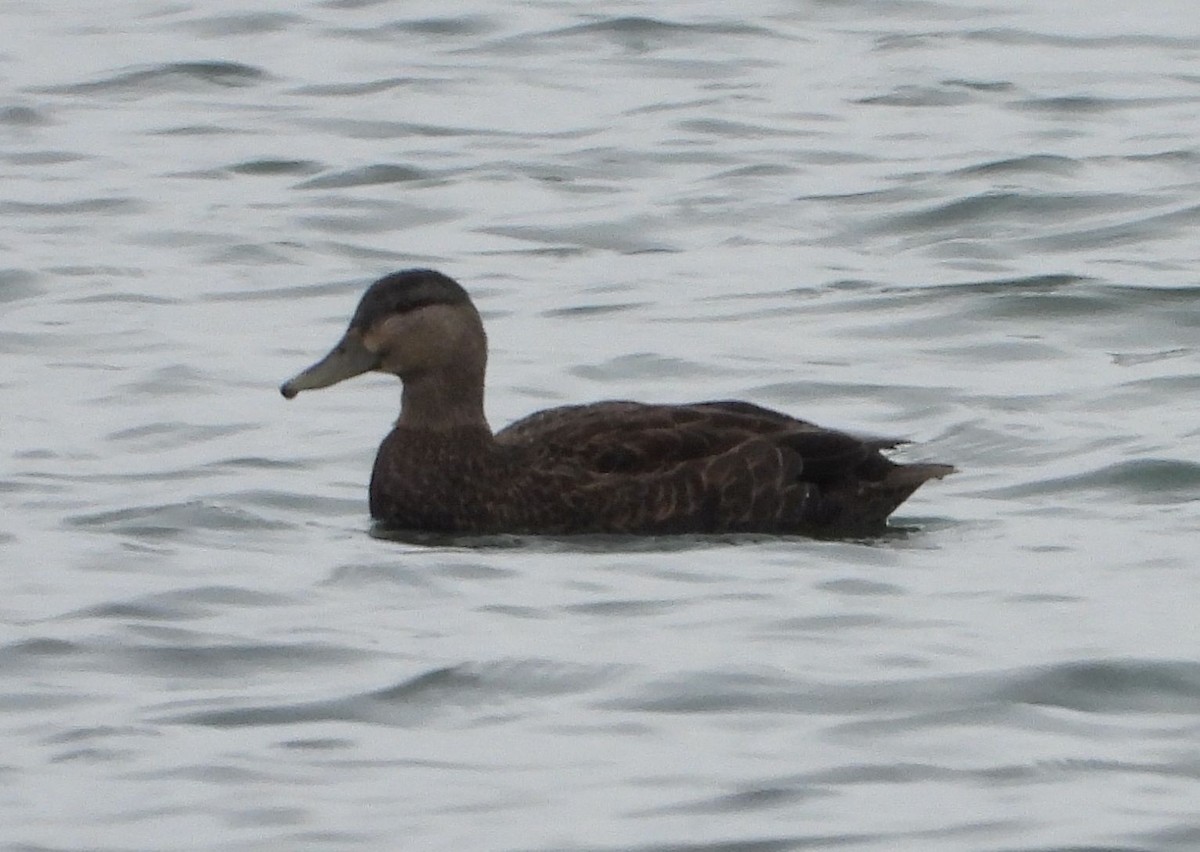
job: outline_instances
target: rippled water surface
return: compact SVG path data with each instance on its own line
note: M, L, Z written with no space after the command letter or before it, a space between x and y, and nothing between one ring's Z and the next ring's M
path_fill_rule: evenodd
M1195 850L1200 847L1200 635L1196 627L1200 420L1200 22L1192 3L847 2L442 4L332 0L253 9L229 2L16 3L0 3L0 344L3 391L0 844L11 850L448 850L638 852ZM442 268L473 291L491 336L488 414L495 426L547 405L611 397L674 401L741 397L834 426L914 438L904 456L955 463L961 473L923 488L895 517L904 530L872 542L771 539L392 541L370 536L364 491L375 446L396 413L395 381L372 376L285 404L275 387L334 342L366 282L414 265Z

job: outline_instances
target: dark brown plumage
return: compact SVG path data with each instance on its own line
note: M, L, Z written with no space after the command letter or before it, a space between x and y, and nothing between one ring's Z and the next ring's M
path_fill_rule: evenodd
M750 532L856 535L882 532L889 514L924 482L955 470L944 464L896 464L880 453L901 442L861 438L826 429L747 402L728 401L667 405L614 401L549 409L524 418L493 435L482 412L487 341L479 315L461 285L432 270L407 270L381 278L366 291L341 342L328 355L280 388L286 398L372 370L394 373L404 382L400 418L379 449L369 487L372 517L393 528L453 533L631 533L640 534Z

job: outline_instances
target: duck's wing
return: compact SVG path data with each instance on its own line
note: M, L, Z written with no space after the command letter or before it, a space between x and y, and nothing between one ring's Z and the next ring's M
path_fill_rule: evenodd
M581 472L577 525L589 526L589 520L607 531L658 532L774 531L877 532L889 514L925 481L953 471L946 465L897 465L880 452L895 445L895 440L864 438L824 428L745 402L712 402L683 405L646 405L626 401L544 410L499 432L496 441L518 449L533 467L548 471L571 467Z
M769 409L743 402L723 401L675 405L657 405L623 401L614 401L549 409L519 420L495 435L500 444L521 447L547 461L556 460L576 464L597 472L642 473L665 469L681 462L715 457L755 437L823 430L812 424Z
M880 533L892 511L928 479L942 477L954 469L944 465L901 465L891 462L864 441L845 434L823 431L754 436L722 452L643 472L615 472L594 477L582 490L580 507L607 531L648 533L713 532L771 532L840 535Z

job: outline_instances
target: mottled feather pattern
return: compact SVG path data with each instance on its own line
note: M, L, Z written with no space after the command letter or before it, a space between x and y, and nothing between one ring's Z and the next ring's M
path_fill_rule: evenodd
M887 481L892 471L909 470L884 459L870 442L775 414L755 421L767 434L754 434L744 413L730 417L719 403L671 406L619 402L551 409L520 421L493 438L481 429L440 433L395 429L380 447L371 488L373 516L400 527L454 532L620 532L629 533L878 531L889 512L925 479L949 472L945 466L926 466L923 476L907 476L899 485Z

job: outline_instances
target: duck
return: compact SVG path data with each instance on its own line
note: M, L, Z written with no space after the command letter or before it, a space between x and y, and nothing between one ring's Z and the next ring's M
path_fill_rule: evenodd
M820 426L750 402L726 400L674 404L613 400L548 408L493 432L483 412L488 343L482 319L467 291L449 276L431 269L407 269L378 278L363 294L342 337L328 354L280 385L286 400L372 371L394 375L402 382L400 415L378 448L369 483L369 512L378 526L387 530L474 535L540 535L609 534L648 535L755 533L825 537L878 535L887 529L887 517L925 482L956 472L951 464L897 463L883 454L906 441L858 436Z

